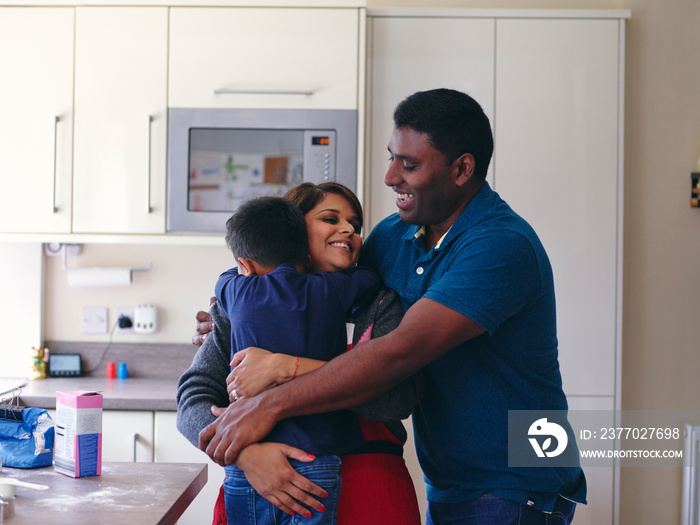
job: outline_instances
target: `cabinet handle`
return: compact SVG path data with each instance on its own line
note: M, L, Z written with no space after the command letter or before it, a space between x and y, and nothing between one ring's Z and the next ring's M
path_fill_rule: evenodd
M137 443L139 438L139 434L137 433L133 433L132 437L133 441L132 458L132 462L136 463L137 453Z
M52 193L52 213L56 213L59 211L56 205L56 188L57 166L57 142L58 124L60 119L59 115L54 117L53 158L53 170Z
M151 200L151 160L152 138L152 125L154 118L151 114L148 117L148 144L147 167L147 205L146 209L148 214L152 213Z
M226 94L243 94L266 95L295 95L310 96L314 94L314 90L275 90L253 89L220 88L213 91L215 95Z

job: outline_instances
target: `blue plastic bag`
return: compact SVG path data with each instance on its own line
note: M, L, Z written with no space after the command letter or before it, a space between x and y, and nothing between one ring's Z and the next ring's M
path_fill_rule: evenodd
M7 419L0 419L0 456L3 466L19 468L29 468L51 466L53 461L54 435L54 423L46 410L38 408L24 408L22 412L23 423Z

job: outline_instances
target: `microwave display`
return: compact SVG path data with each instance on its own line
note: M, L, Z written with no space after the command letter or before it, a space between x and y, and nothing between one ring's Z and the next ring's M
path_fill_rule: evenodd
M347 110L253 110L170 108L169 113L168 162L168 231L224 231L226 221L241 204L250 199L262 196L283 196L292 188L304 182L320 183L330 181L341 182L354 191L356 187L357 129L356 112Z

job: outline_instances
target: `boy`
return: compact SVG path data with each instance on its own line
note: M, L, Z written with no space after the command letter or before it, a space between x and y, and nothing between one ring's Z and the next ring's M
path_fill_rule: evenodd
M297 206L281 198L263 197L246 202L227 222L226 242L236 258L239 266L220 275L215 290L217 299L231 322L232 353L251 346L265 348L275 352L327 361L345 351L347 347L345 321L347 313L356 299L379 286L379 279L373 272L361 268L340 272L305 273L310 265L307 225L304 216ZM282 420L267 437L266 441L285 443L317 456L311 464L290 460L291 465L304 476L327 491L329 496L324 500L327 512L314 514L305 524L334 523L340 488L340 460L336 455L352 451L363 442L356 416L347 411L341 411ZM252 511L259 523L262 514L273 516L271 522L280 523L289 517L253 491L241 470L231 466L226 468L225 493L227 514L230 522L245 523L253 523Z

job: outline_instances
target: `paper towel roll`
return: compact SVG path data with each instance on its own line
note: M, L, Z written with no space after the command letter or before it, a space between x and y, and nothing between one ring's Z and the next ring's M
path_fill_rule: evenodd
M72 268L66 270L67 274L68 287L105 287L128 286L131 284L131 268Z

